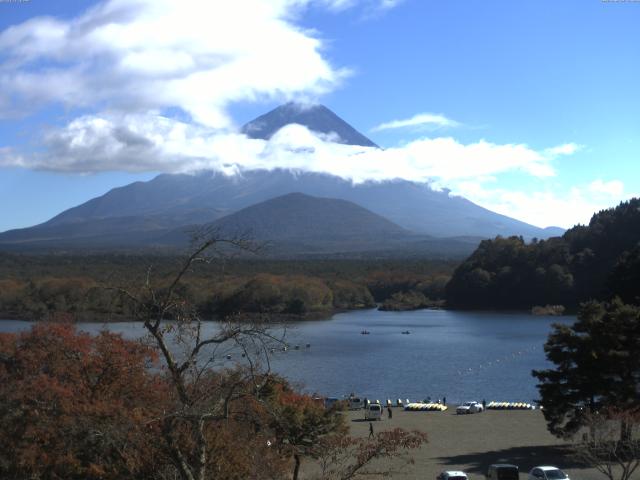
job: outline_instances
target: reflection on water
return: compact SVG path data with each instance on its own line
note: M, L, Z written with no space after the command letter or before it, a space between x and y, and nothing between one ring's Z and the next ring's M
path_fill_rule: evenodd
M530 401L538 397L531 370L548 367L542 348L553 322L572 323L573 317L536 317L526 314L513 313L459 312L439 310L427 310L408 312L384 312L368 310L338 314L329 320L298 322L287 327L287 341L291 347L286 352L278 351L271 356L271 367L308 391L338 397L353 392L369 398L421 400L429 396L433 399L445 397L451 403L469 400ZM127 322L106 325L108 329L136 339L145 333L140 323ZM0 331L14 331L28 328L29 322L1 321ZM78 327L92 333L101 330L105 325L82 323ZM234 351L231 359L225 362L243 361ZM365 329L371 333L365 336L359 333ZM208 328L215 329L217 324L211 323Z

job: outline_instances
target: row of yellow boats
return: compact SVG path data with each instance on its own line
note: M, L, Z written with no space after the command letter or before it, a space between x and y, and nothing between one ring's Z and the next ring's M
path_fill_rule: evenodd
M500 402L490 401L486 406L487 409L504 410L502 409L513 410L530 410L535 409L535 406L531 404L522 402Z
M403 408L407 411L446 411L448 407L446 405L439 403L409 403Z

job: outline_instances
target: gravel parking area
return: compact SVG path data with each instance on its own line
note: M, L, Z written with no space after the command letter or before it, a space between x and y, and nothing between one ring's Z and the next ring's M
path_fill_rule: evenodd
M605 480L603 476L593 469L585 469L573 462L565 443L548 433L542 413L538 410L530 411L504 410L465 415L455 415L455 406L444 412L409 412L393 407L393 418L389 421L386 414L382 421L373 422L375 432L398 427L423 431L428 434L428 443L414 453L415 464L401 471L394 471L394 464L389 464L394 479L434 479L442 470L464 470L471 480L483 480L488 466L493 463L510 463L520 466L520 479L525 480L530 469L538 465L555 465L566 471L573 480ZM363 421L363 411L352 411L348 413L352 436L368 436L369 421Z

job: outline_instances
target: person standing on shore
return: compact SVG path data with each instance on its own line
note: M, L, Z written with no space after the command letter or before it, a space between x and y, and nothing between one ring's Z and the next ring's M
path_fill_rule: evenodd
M372 422L370 422L369 425L369 438L375 437L374 436L374 431Z
M388 419L392 419L392 410L390 406L388 406L387 409L388 415Z
M484 399L482 400L483 412L486 410L486 400Z
M447 406L446 405L446 397L447 396L443 397L443 402L442 400L443 405Z

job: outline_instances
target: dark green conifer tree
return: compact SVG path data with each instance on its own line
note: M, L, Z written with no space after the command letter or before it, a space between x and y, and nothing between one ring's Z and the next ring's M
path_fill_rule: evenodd
M573 435L583 426L585 413L602 408L629 411L640 408L640 307L623 304L618 298L607 304L588 302L582 305L576 322L572 325L555 325L545 345L545 350L548 360L556 366L552 369L531 372L540 382L538 386L541 397L541 406L550 431L557 436L566 437Z

